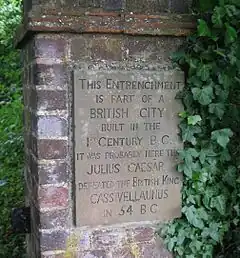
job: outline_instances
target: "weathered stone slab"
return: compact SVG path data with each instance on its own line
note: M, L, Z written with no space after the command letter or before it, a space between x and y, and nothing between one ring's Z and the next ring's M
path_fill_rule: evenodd
M181 109L181 105L175 98L177 92L184 87L184 74L179 71L143 71L139 70L125 71L101 71L74 71L74 129L76 212L76 218L77 226L111 224L126 222L151 221L157 220L162 221L171 219L180 216L181 202L181 196L180 192L182 179L180 174L176 172L177 154L176 150L183 146L178 137L178 113Z

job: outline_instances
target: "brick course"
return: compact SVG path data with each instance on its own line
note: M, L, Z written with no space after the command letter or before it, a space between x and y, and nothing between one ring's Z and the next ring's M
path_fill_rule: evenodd
M77 45L81 46L83 39L83 35L74 35L60 38L52 33L35 37L35 55L27 66L32 70L33 79L29 78L25 88L25 103L26 147L30 158L27 162L29 167L28 180L28 194L34 206L32 210L33 235L29 243L32 247L31 253L37 252L42 257L64 257L62 253L56 252L67 252L69 242L73 241L71 249L76 257L127 257L134 257L135 248L141 257L153 257L158 250L154 241L154 227L147 225L130 225L114 228L99 228L95 230L90 229L86 231L74 227L74 222L72 216L73 209L72 196L72 173L71 155L72 151L71 120L71 95L72 85L70 84L71 68L78 65L78 60L85 59L85 66L90 67L102 62L106 65L114 63L118 66L126 64L130 65L132 61L141 65L149 61L153 67L160 61L156 54L160 51L167 64L169 51L163 51L162 47L170 43L169 39L151 39L142 37L136 40L132 37L102 35L94 36L90 35L86 36L84 43L88 47L82 51L77 49ZM58 60L69 53L68 68L64 60ZM46 47L49 54L43 52ZM166 257L157 256L163 258L170 257L168 253ZM74 244L75 234L77 238Z
M58 34L41 32L34 35L25 44L23 55L24 73L23 72L24 92L25 155L26 159L25 179L26 183L26 203L31 205L32 232L28 237L28 254L30 258L63 258L70 254L74 257L94 258L129 258L133 257L144 258L168 258L172 257L163 246L162 241L155 241L155 223L129 223L110 227L84 228L76 228L74 222L74 204L73 195L75 186L73 181L74 173L72 161L73 146L72 139L72 84L71 80L72 70L76 68L95 69L146 69L150 70L167 69L171 64L169 58L171 52L177 49L184 39L179 37L152 37L132 35L133 36L107 34L102 32L98 34L88 34L66 33ZM149 11L158 6L161 10L165 9L167 1L146 1L122 1L108 0L103 2L103 10L121 10L125 3L126 10ZM88 25L89 32L97 24L103 29L106 29L105 18L99 15L93 16ZM122 31L118 24L121 20L121 16L113 14L107 21L112 21L112 27L116 31ZM79 6L91 5L95 7L101 6L102 1L84 1L80 0ZM137 19L129 18L129 21L133 26ZM57 5L57 1L53 1L53 5ZM145 32L149 25L145 24ZM179 7L174 5L175 9Z

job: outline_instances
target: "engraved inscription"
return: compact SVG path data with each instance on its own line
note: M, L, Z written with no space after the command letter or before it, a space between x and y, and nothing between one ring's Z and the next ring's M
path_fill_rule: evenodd
M74 71L74 133L75 153L76 217L77 226L113 224L115 223L156 220L160 221L167 220L180 216L181 204L181 194L182 178L175 168L178 157L177 150L183 148L178 136L178 114L181 110L181 104L175 99L176 93L184 87L184 76L182 72L173 70L165 72L135 71Z

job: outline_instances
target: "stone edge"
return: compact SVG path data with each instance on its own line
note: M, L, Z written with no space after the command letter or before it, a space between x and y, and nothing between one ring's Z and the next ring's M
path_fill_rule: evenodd
M157 15L148 15L127 13L99 12L79 12L77 15L77 11L73 13L60 11L55 10L47 13L43 11L40 16L31 14L25 19L16 32L15 43L16 48L21 48L23 43L31 34L39 32L52 32L79 33L116 34L154 36L187 36L191 34L196 27L196 22L191 15L186 14L182 15L173 14Z

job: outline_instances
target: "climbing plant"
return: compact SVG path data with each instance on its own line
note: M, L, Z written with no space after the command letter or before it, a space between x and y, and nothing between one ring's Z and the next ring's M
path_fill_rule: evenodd
M180 163L177 167L178 172L183 173L182 206L182 217L163 227L160 232L169 250L175 253L175 257L197 258L220 257L240 257L240 146L240 35L240 0L219 0L209 1L201 0L198 5L200 11L197 15L203 18L198 19L197 31L192 35L188 37L185 47L173 55L173 59L186 74L186 88L179 94L185 109L179 114L180 120L181 137L184 143L184 149L179 152Z

